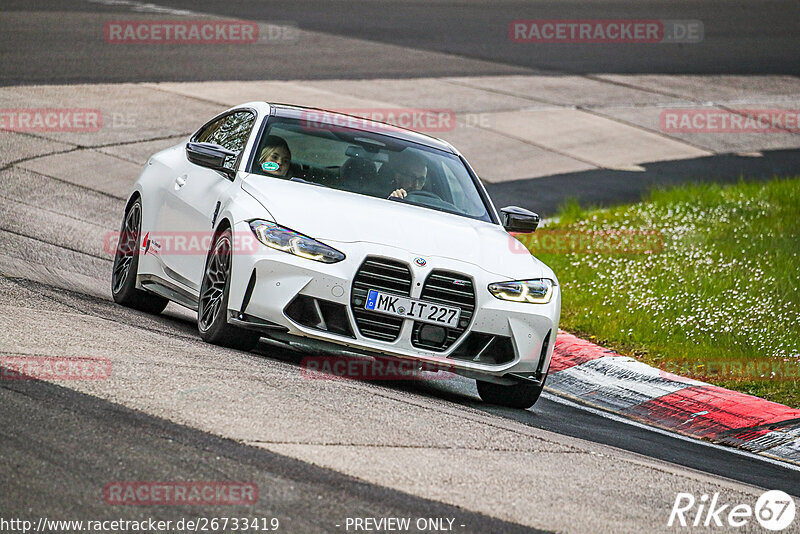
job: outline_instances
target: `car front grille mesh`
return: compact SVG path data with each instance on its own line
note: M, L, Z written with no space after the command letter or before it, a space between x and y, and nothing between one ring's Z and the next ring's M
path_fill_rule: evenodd
M428 275L419 299L427 301L461 308L461 313L458 326L454 328L444 327L446 334L443 340L435 342L426 340L419 334L425 323L415 322L412 332L412 345L419 348L440 351L446 350L465 332L471 321L475 308L475 295L473 281L465 275L453 272L440 270L434 270Z
M384 341L395 341L399 335L404 319L369 311L364 308L369 289L375 289L385 293L409 297L412 283L411 273L406 265L397 261L376 257L368 257L359 269L353 281L351 297L351 308L359 331L363 336Z

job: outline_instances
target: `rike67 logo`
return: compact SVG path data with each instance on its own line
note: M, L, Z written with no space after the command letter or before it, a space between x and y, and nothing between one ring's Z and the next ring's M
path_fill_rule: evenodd
M781 531L790 526L794 521L796 508L793 498L785 492L778 490L771 490L762 494L756 502L754 507L749 504L741 503L726 503L721 500L719 493L715 493L710 497L706 494L701 495L699 499L690 493L678 493L666 526L697 527L711 527L738 528L749 524L753 518L765 529L772 531Z

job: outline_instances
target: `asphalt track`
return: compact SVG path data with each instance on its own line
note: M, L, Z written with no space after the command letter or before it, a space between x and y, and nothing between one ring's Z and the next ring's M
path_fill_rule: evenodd
M605 488L619 464L626 465L620 477L637 473L630 465L658 466L667 484L695 480L698 488L723 486L734 496L742 489L728 479L756 488L781 489L800 497L799 472L764 460L636 427L545 397L529 412L483 406L468 380L320 385L292 379L298 374L298 355L263 343L253 355L202 347L189 315L174 307L156 319L113 306L107 291L109 259L81 246L86 234L109 228L119 216L123 202L42 176L3 173L0 212L0 295L0 354L58 354L64 351L118 351L121 370L119 391L83 384L66 388L38 381L0 382L0 458L0 511L3 517L127 518L230 515L230 510L170 508L107 507L98 495L108 480L153 479L243 479L259 482L260 504L246 514L279 517L291 532L334 532L338 521L351 516L453 517L465 525L463 532L533 531L529 526L501 521L466 497L458 509L438 494L427 498L366 477L360 480L327 468L333 461L305 462L270 449L292 447L280 440L293 428L303 437L309 424L329 439L352 422L324 426L322 402L330 414L348 408L359 432L380 442L384 433L394 437L397 421L420 426L418 435L431 436L424 446L462 454L471 449L436 423L477 418L490 427L504 421L555 448L568 447L608 459L585 471L567 471L550 489L555 496L610 492L597 502L613 508L614 498L632 505L631 517L641 520L642 507L653 510L651 530L662 529L671 503L650 495L659 479L631 480L632 488ZM372 40L358 47L336 49L344 42L320 37L334 52L321 61L312 49L296 44L260 58L231 58L224 46L205 51L177 47L168 54L184 67L177 69L148 50L111 52L97 45L97 11L124 9L80 2L13 2L3 2L0 31L9 37L0 42L0 84L126 81L396 76L507 73L542 68L581 72L601 60L605 72L661 72L679 69L691 72L790 72L797 67L796 3L725 3L726 20L714 25L723 3L622 3L612 6L589 2L569 4L566 14L554 4L535 4L536 17L567 18L620 15L646 17L645 7L654 5L659 17L704 19L709 40L681 67L670 52L659 58L618 57L615 50L595 50L605 59L586 56L585 51L557 50L557 56L521 54L497 40L475 38L510 18L529 18L532 4L432 3L270 3L269 20L295 21L304 29ZM239 400L229 390L245 372L266 375L247 387L273 392L291 414L308 402L309 422L265 413L260 420L232 408L231 424L275 440L220 439L220 416L191 388L192 372L208 381L211 400ZM163 5L256 19L264 6L253 2L167 2ZM404 47L458 55L409 65ZM759 46L728 46L738 33L756 36ZM626 189L611 192L608 201L628 200L641 193ZM52 216L63 232L50 236L39 222ZM585 510L586 515L599 516L606 530L615 530L600 508ZM364 401L396 411L367 415ZM580 531L581 518L571 517L563 530ZM368 31L358 24L359 18L381 22ZM161 380L160 390L142 386L142 379ZM478 494L493 486L488 479L470 489ZM533 502L554 505L550 495L537 495ZM33 268L26 263L34 257L49 268ZM534 454L559 456L564 451L544 449ZM526 183L505 184L507 195ZM539 472L546 481L560 474ZM624 501L639 493L643 502ZM25 191L25 179L36 187ZM457 466L465 459L449 458ZM499 452L486 445L486 454Z
M61 519L115 520L121 518L140 521L148 518L177 521L183 518L212 517L231 517L231 508L224 506L163 506L156 508L107 506L100 497L104 485L111 480L220 480L245 481L259 485L258 505L233 508L241 517L276 518L287 532L329 532L341 529L348 517L452 517L462 532L536 532L529 528L356 480L350 477L169 422L45 382L25 380L1 383L0 404L6 417L0 432L0 454L4 460L0 469L4 493L0 501L1 516Z
M753 2L721 0L690 2L678 0L656 1L551 0L483 2L479 0L422 2L405 0L398 2L369 1L329 2L315 0L270 2L268 7L253 2L231 3L220 0L171 0L165 5L257 20L267 18L296 21L300 28L483 60L537 70L574 73L778 73L797 74L800 45L795 38L800 8L796 2L786 1ZM622 19L697 20L703 22L705 37L701 43L635 47L623 45L570 44L522 44L509 42L508 23L517 19L574 20L599 19Z
M333 532L348 517L452 517L464 525L463 532L510 532L535 530L365 482L236 441L225 439L61 386L34 380L0 382L0 408L7 418L0 432L0 478L3 482L0 506L4 516L70 519L127 519L229 516L231 510L223 507L108 507L101 501L102 487L111 480L232 480L256 482L260 489L259 506L236 511L249 516L278 517L290 532ZM436 410L441 402L457 410L480 410L490 416L515 421L529 427L629 451L647 457L764 488L781 489L795 495L800 494L799 473L751 455L742 454L620 422L546 395L532 410L522 411L482 405L469 380L365 383L366 392L337 387L338 403L351 405L352 395L399 394L410 402ZM156 319L122 309L102 298L25 279L2 279L4 317L3 353L8 353L9 340L26 336L8 331L15 308L22 313L33 309L42 321L53 313L75 314L109 323L123 353L132 351L124 342L137 332L150 331L160 342L145 341L154 354L197 352L195 326L189 315L174 307ZM287 365L299 375L300 354L262 343L248 363L253 373L269 372L270 367ZM21 353L34 346L48 354L46 347L82 343L89 351L93 345L83 325L59 338L27 339ZM167 370L162 378L173 387L146 390L144 394L174 399L193 395L191 386L171 379ZM218 373L227 356L223 355L205 368L225 382L237 376L237 372ZM2 232L7 253L11 242L21 240ZM575 479L566 483L582 485L602 482ZM306 381L303 394L313 395L314 386ZM460 450L445 438L441 444ZM121 381L139 378L122 374ZM358 432L372 432L379 429L360 428ZM272 418L265 414L263 421L268 426ZM299 420L292 423L302 427L306 422ZM168 358L183 367L174 355ZM389 422L392 413L382 415Z
M152 4L231 18L289 24L312 33L301 33L294 42L275 41L271 46L181 46L105 46L102 29L110 14L119 14L121 18L169 18L169 13L144 9L114 0L4 0L0 9L4 16L0 20L1 84L155 81L296 79L401 77L526 73L542 71L558 73L608 73L797 74L800 70L800 42L796 37L800 5L792 0L640 1L502 1L343 1L163 0ZM697 19L704 24L704 40L694 44L521 44L508 41L508 23L516 19Z

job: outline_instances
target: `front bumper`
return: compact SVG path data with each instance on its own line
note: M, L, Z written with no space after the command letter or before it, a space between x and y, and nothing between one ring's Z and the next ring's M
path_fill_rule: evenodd
M277 327L289 335L315 340L313 345L320 348L337 346L352 352L414 359L472 377L499 378L510 373L539 380L546 374L552 353L560 314L560 288L556 285L553 297L548 304L533 304L502 301L491 295L487 288L490 283L501 281L502 277L485 271L472 264L444 257L425 256L426 265L420 266L413 261L419 256L395 247L371 243L340 243L325 241L330 245L345 253L346 259L333 265L316 262L262 246L257 251L234 255L229 300L229 315L235 323L248 318L265 324L264 333L268 334ZM475 308L465 332L445 350L430 350L415 346L412 340L414 320L404 319L396 339L392 341L374 339L361 334L355 317L351 300L354 276L367 257L389 259L406 264L411 276L410 297L419 298L427 276L434 270L461 273L472 281L475 295ZM301 324L287 315L286 309L299 295L341 305L352 333L337 333ZM471 332L508 338L514 355L500 364L464 358L467 338ZM250 233L247 223L240 223L234 231Z

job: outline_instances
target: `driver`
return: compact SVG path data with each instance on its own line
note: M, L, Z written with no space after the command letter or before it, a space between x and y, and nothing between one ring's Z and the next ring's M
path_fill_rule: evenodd
M427 166L423 158L416 154L409 152L404 152L399 155L396 162L395 179L395 189L388 197L404 198L411 192L420 190L425 186L427 175Z
M258 164L263 171L272 176L284 177L287 175L291 161L291 154L288 145L284 139L280 137L269 135L266 140L264 147L259 155Z

